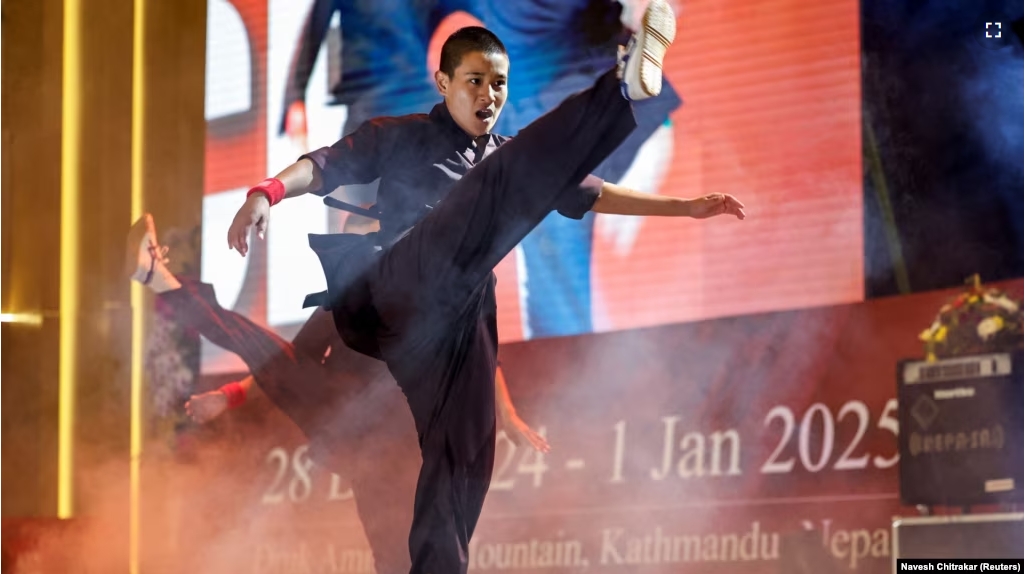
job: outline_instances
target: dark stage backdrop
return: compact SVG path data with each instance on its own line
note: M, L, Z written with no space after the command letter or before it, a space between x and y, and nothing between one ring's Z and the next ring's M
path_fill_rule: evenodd
M1023 64L1020 25L1025 5L1011 0L896 2L888 0L861 1L862 88L865 155L865 295L869 298L899 293L903 287L919 292L958 285L970 274L979 273L986 282L1018 277L1023 266L1023 109ZM887 229L887 218L892 217L894 229ZM906 272L906 283L901 286L900 272Z

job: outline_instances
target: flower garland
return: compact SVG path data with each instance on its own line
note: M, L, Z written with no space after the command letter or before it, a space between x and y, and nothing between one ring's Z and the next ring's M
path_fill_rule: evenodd
M969 288L942 307L931 326L918 336L925 344L927 360L933 361L939 358L1007 351L1021 349L1023 345L1023 318L1022 303L995 289L984 289L981 285L979 276L975 275L968 280Z

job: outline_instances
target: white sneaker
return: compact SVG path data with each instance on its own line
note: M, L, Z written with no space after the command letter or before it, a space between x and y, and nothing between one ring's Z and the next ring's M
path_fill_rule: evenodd
M156 240L157 236L152 216L147 213L134 223L129 233L127 242L126 273L133 280L145 285L150 283L159 264L164 265L168 262L166 258L167 248L159 245Z
M664 0L652 0L645 11L640 29L631 39L629 44L620 56L620 77L623 94L628 100L635 101L657 96L662 90L662 65L667 50L674 40L676 32L676 18L670 5Z

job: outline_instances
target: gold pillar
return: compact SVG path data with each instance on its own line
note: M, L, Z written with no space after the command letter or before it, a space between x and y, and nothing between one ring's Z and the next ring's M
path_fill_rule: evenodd
M143 192L142 209L153 214L163 243L171 229L187 234L200 228L202 210L206 125L204 117L204 101L207 0L136 0L144 3L142 36L144 113L142 117L141 182ZM143 402L141 416L142 455L140 459L139 492L138 573L181 572L175 565L181 563L181 549L173 546L178 536L181 494L167 479L169 440L163 435ZM200 254L198 250L190 252L178 247L170 253L172 272L187 268L198 271Z
M4 517L55 517L57 508L59 303L61 178L61 154L62 0L40 0L31 2L5 2L3 6L2 151L2 311L41 321L5 322L0 327L0 342L5 354L2 364L2 462L3 474L2 511Z
M206 1L202 0L37 0L3 3L3 74L2 291L2 345L7 353L2 365L3 517L70 517L101 513L114 519L113 544L125 546L124 571L131 571L129 545L132 510L128 487L134 478L146 499L145 475L132 474L131 448L139 449L145 415L145 385L132 366L134 341L137 355L143 336L133 336L133 310L128 279L123 275L125 236L135 211L152 211L160 228L193 229L201 223L205 124L203 114ZM137 297L136 311L147 314L153 300ZM198 264L198 253L177 254Z
M81 3L80 61L81 67L80 86L64 86L64 98L79 98L80 122L78 177L77 297L79 310L75 388L75 469L85 474L103 466L103 481L127 482L129 433L131 309L129 303L129 284L124 276L125 236L131 221L132 34L133 0L76 0ZM84 512L90 512L92 489L84 490L80 480L76 505Z

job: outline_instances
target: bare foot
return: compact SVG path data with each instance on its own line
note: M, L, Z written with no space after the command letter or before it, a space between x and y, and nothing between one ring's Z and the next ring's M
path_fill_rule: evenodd
M132 280L147 286L154 292L160 293L182 287L175 276L168 271L166 266L169 261L166 256L168 248L157 243L155 226L152 216L148 212L133 224L128 236L125 272Z
M127 254L125 266L126 272L132 279L141 283L148 283L155 265L158 261L163 262L165 251L156 243L156 231L152 216L147 213L134 223L129 233L127 244Z
M228 405L227 396L222 392L217 390L198 395L194 395L187 401L185 406L187 414L197 423L202 424L210 421L219 416L228 409Z

